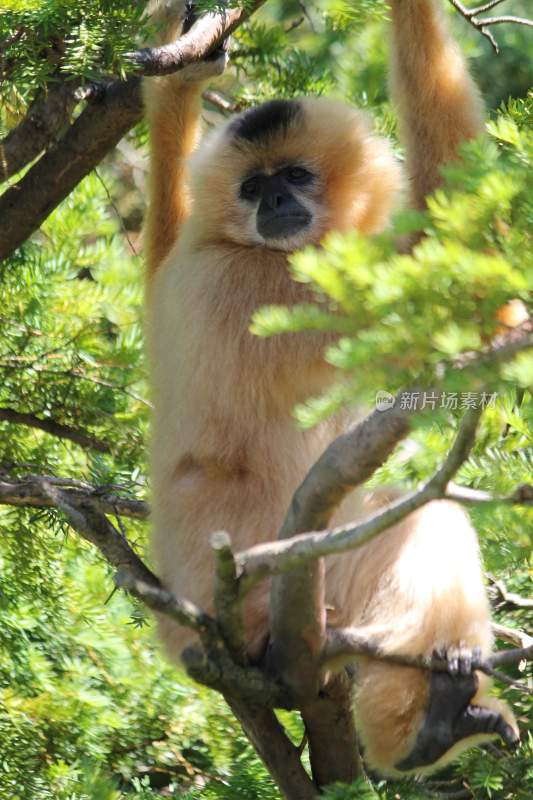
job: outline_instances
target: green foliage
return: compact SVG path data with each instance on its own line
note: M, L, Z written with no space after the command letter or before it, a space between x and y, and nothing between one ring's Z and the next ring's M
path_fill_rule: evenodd
M308 248L291 258L295 279L309 284L315 290L321 306L300 306L291 311L277 307L261 309L254 317L252 330L261 336L299 330L331 330L343 335L328 351L328 360L347 374L346 380L323 398L307 403L299 412L300 421L311 424L346 402L370 404L379 388L393 393L416 382L431 387L438 379L444 391L464 393L477 390L489 379L492 392L516 385L529 386L533 361L529 353L498 373L483 367L460 372L452 367L463 352L479 349L494 337L498 327L497 310L515 297L528 303L533 282L533 261L531 253L533 135L523 120L530 112L532 100L514 104L489 127L493 139L474 142L463 147L463 160L446 169L447 184L429 200L427 213L403 212L390 233L370 238L354 233L328 235L320 249ZM424 229L426 236L409 256L395 253L396 237Z
M11 115L18 117L36 90L59 78L90 80L100 79L104 73L123 74L123 53L135 48L135 38L139 31L146 33L141 17L145 4L140 0L88 0L82 4L64 0L50 0L44 3L37 0L3 0L0 16L0 40L2 47L1 73L4 80L0 82L0 106L4 107L4 124L8 124Z
M109 484L114 479L136 482L148 412L143 367L139 360L143 339L139 313L142 293L138 278L140 267L136 259L125 259L123 246L116 234L116 224L106 215L104 191L98 176L88 178L68 199L42 230L41 239L21 249L1 270L2 289L0 367L0 404L75 428L90 429L92 436L107 445L121 460L112 466L109 459L89 450L80 457L79 449L33 431L29 438L27 429L20 428L20 435L1 437L0 458L3 462L33 463L44 469L68 465L70 470L95 480Z
M340 336L327 352L328 360L343 371L346 377L322 397L311 399L295 411L301 425L311 425L346 405L370 405L379 389L394 393L406 386L437 386L457 401L440 408L432 398L432 391L418 393L419 407L425 403L428 412L420 417L409 450L401 447L375 475L369 484L398 483L415 486L429 477L446 455L457 427L456 410L482 402L487 408L474 452L456 476L459 483L488 491L496 497L509 495L533 476L533 406L531 393L533 357L524 353L507 365L461 369L454 367L463 353L481 348L498 334L497 310L515 297L530 305L533 276L531 236L533 217L533 171L532 98L510 102L489 126L490 138L464 146L462 161L445 168L446 184L429 200L427 213L402 212L390 233L368 239L356 234L330 234L319 249L309 248L291 258L295 279L309 284L316 294L317 304L293 308L269 307L257 311L251 328L257 335L278 335L293 331L330 331ZM522 724L524 738L519 757L505 758L500 751L467 752L454 767L444 771L445 782L358 785L333 789L325 795L333 800L364 797L397 798L408 800L443 796L466 785L474 798L529 798L533 763L531 724L532 697L499 687L494 691L507 696ZM472 507L471 516L480 535L486 566L526 595L531 593L532 509L492 504ZM426 236L410 255L396 255L396 238L422 230ZM515 610L504 617L506 624L531 627L531 612Z

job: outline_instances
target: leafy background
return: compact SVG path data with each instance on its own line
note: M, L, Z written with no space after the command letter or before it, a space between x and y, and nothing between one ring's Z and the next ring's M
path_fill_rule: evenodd
M194 685L163 660L144 610L113 589L111 571L95 552L72 534L57 512L1 508L0 517L0 800L146 800L157 797L250 799L280 796L219 697ZM261 335L306 328L341 326L343 339L327 356L346 372L346 380L325 398L315 398L296 411L300 424L309 425L342 403L371 403L377 386L391 391L421 376L427 381L460 351L479 346L494 334L494 312L507 298L527 296L533 281L532 97L526 97L531 77L531 33L517 26L498 26L500 56L458 17L451 21L491 108L490 138L467 146L463 163L448 170L446 187L436 194L426 215L400 214L393 233L368 242L357 236L332 236L320 256L309 250L294 258L295 275L331 301L331 311L266 309L256 316L253 329ZM144 198L146 133L142 125L53 213L39 233L0 268L0 404L83 428L109 446L110 453L98 453L28 427L0 422L0 475L53 474L104 485L118 485L131 496L147 497L145 456L149 406L143 345L142 270L140 231ZM395 138L395 120L387 99L385 6L383 2L330 0L303 3L272 0L234 37L232 67L217 87L242 106L274 96L334 92L374 113L378 130ZM93 81L124 70L123 54L150 35L141 19L143 4L127 1L3 0L0 18L0 135L18 123L36 92L55 79ZM531 443L533 362L525 355L497 375L476 373L467 379L445 372L448 391L478 391L488 378L499 400L486 414L477 448L458 476L464 484L504 494L532 478L533 458ZM514 706L523 732L523 746L512 759L497 746L471 751L431 782L386 783L377 779L330 790L329 799L463 797L531 799L533 771L530 698L514 689L496 687ZM472 510L487 566L517 592L531 593L532 510L493 506ZM458 414L440 410L422 419L407 453L404 447L372 479L413 485L432 471L451 442ZM429 236L411 257L393 255L394 235L422 226ZM532 617L501 602L495 612L502 623L532 630ZM127 521L127 535L146 558L147 525ZM504 11L527 15L529 3L510 0ZM286 713L283 718L296 740L303 735L296 720ZM206 103L205 126L219 122L218 110Z

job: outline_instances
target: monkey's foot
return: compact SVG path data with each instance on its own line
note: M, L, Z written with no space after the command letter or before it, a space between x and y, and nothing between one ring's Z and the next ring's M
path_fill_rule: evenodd
M448 671L435 671L431 672L429 702L424 721L419 731L414 747L409 756L396 765L397 770L408 771L426 767L435 763L460 741L478 735L499 735L509 747L515 747L519 740L515 731L506 721L502 715L490 708L469 703L475 695L478 687L478 680L474 671L481 658L481 653L478 648L470 649L462 647L449 648L445 653L434 653L435 657L440 661L444 658L448 663Z

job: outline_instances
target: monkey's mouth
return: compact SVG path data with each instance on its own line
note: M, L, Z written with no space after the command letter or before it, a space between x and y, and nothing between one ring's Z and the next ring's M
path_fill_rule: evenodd
M266 240L273 239L286 239L299 233L310 225L312 218L311 214L305 212L297 214L278 214L270 216L267 218L258 219L257 226L258 233Z

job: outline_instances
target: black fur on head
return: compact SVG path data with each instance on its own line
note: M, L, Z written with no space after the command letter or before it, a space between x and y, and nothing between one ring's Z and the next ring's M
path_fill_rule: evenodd
M229 134L237 139L244 139L251 142L261 140L281 130L285 132L291 124L302 112L301 106L298 102L290 100L272 100L261 105L250 109L241 114L233 120L229 127Z

